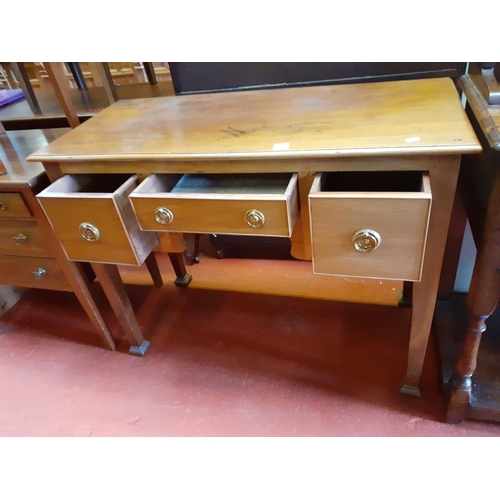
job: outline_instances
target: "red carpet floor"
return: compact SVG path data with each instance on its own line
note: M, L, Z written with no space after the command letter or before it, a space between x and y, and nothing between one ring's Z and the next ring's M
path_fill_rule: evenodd
M202 258L201 264L189 268L195 278L188 290L174 287L169 262L160 260L166 284L160 289L132 284L148 281L143 269L123 273L144 336L153 342L145 358L128 355L126 341L122 341L115 353L105 350L75 297L70 293L33 290L0 319L0 436L500 436L500 426L472 420L457 426L443 423L443 408L432 341L426 357L421 399L398 394L405 367L411 309L390 306L321 300L319 289L328 291L333 282L312 275L306 263L238 260ZM274 295L272 282L279 290L288 276L296 280L295 296ZM370 286L377 301L388 303L392 285L376 284L388 290L383 301L372 283L357 283L367 293ZM266 275L269 294L252 293L252 281ZM230 291L210 289L208 283L216 274L227 280ZM337 282L346 295L353 285ZM299 297L301 275L306 297ZM117 323L109 316L111 326L118 336ZM247 284L238 292L238 279Z

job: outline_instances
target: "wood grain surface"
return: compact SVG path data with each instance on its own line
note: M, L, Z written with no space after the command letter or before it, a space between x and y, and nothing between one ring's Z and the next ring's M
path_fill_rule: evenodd
M0 219L14 219L19 220L28 219L33 219L32 215L24 202L21 193L8 193L0 192Z
M67 134L30 156L30 161L48 161L162 159L209 159L302 157L375 154L409 154L474 152L480 149L460 102L452 81L446 78L423 80L396 81L379 83L310 87L141 99L117 102Z
M158 242L156 235L140 231L132 210L128 196L135 186L138 179L134 176L121 176L117 179L102 179L102 183L94 183L92 176L63 176L37 196L51 224L69 259L79 261L141 265ZM82 238L79 228L81 223L88 223L98 228L99 240L90 242Z
M0 257L0 274L2 277L2 282L7 283L12 286L16 286L32 288L38 288L54 290L72 291L72 288L65 276L56 259L52 258L9 256L4 255ZM46 273L35 274L39 269L43 269Z
M432 198L428 175L422 176L424 180L422 190L418 192L392 192L376 191L370 192L322 191L321 180L325 174L318 174L312 186L309 197L310 208L313 267L315 273L345 276L416 281L420 281ZM366 253L358 251L354 248L352 238L355 232L361 229L373 229L382 236L380 246L374 250Z
M36 222L24 221L0 221L0 254L11 255L43 257L52 257L47 244L48 235L44 235L42 231Z
M130 199L142 229L157 231L233 234L242 234L264 236L291 236L297 213L297 174L286 175L276 179L279 183L266 181L266 175L262 179L254 178L252 189L245 185L236 187L230 180L240 176L230 176L228 185L216 181L207 187L205 183L181 190L174 190L169 176L150 175L131 195ZM258 210L265 216L265 222L261 227L255 228L248 225L245 219L245 213L250 210ZM155 210L159 207L163 207L171 211L174 220L168 224L160 224L155 218ZM270 188L268 184L272 185L273 194L269 193ZM214 178L209 176L203 180Z

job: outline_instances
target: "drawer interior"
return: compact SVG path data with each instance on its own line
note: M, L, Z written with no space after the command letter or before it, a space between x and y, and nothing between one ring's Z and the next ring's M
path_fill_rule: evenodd
M381 171L359 172L348 171L350 172L329 172L321 174L321 179L319 185L319 190L323 192L422 192L426 190L424 183L424 177L421 171Z
M198 174L172 175L168 174L156 174L149 176L133 193L169 193L178 196L198 194L207 195L286 195L293 174L212 174L208 175Z
M115 194L121 192L123 185L132 177L128 174L102 174L94 175L76 174L74 175L66 175L59 179L49 186L43 192L43 196L50 195L69 194L76 195L80 194L85 195L106 195Z

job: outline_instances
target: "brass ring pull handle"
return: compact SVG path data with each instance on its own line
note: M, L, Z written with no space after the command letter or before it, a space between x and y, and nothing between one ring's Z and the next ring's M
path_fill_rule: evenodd
M1 202L0 203L0 210L5 210L7 209L7 205L5 203Z
M172 212L168 209L164 207L157 207L155 211L155 219L158 223L166 225L172 223L174 219L174 216Z
M245 220L248 225L253 228L258 228L262 227L265 223L265 217L263 213L257 210L253 209L252 210L248 210L245 214Z
M85 223L80 224L79 228L82 238L86 240L86 241L93 242L98 241L100 238L100 233L97 227L89 223L83 222Z
M370 252L374 250L380 246L382 240L379 233L371 229L358 229L354 234L352 239L354 247L357 251L365 253Z
M20 245L26 242L27 238L27 236L23 234L18 234L17 236L13 236L13 241L16 245Z
M40 279L42 276L46 274L46 270L42 268L38 268L36 272L35 270L32 274L34 275L36 279Z

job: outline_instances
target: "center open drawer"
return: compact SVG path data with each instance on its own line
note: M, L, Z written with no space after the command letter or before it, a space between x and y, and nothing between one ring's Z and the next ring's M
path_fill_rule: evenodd
M421 278L432 198L429 177L426 172L383 171L379 172L333 172L318 174L313 183L309 196L314 273L344 276L419 281Z
M36 196L39 201L66 253L69 260L135 265L141 265L159 241L155 234L140 230L128 197L138 182L137 176L119 174L96 174L94 175L66 175L56 181Z
M298 210L297 197L297 174L231 174L191 175L155 174L150 176L131 193L130 198L141 228L150 231L167 231L196 233L242 234L264 236L291 236Z

